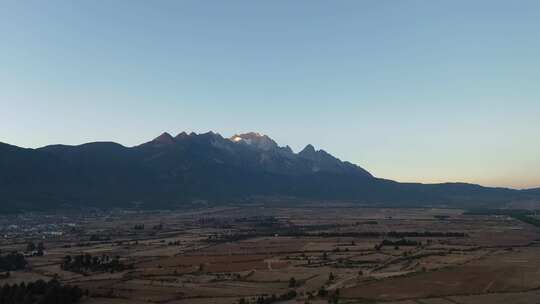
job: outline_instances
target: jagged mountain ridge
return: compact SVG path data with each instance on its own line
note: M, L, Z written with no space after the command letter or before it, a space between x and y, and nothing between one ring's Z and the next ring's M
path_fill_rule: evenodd
M294 153L289 146L281 147L268 136L253 132L235 135L230 138L224 138L219 134L212 132L201 134L187 134L183 132L174 137L167 133L162 134L151 141L139 146L146 149L159 148L169 145L172 150L177 152L182 146L182 151L201 145L207 145L211 148L208 161L213 161L217 163L248 167L252 170L261 170L277 174L296 175L304 175L319 171L355 175L359 177L372 178L371 174L362 168L348 162L343 162L322 150L317 151L309 144L305 149L298 153ZM306 149L311 150L308 154Z
M132 147L127 147L111 142L95 142L75 146L63 145L52 145L34 149L26 149L0 143L0 198L8 204L31 208L42 205L74 204L99 205L107 204L120 205L134 201L144 201L150 204L167 204L202 199L221 201L240 198L251 195L291 195L306 190L299 186L302 179L310 179L316 172L349 176L356 179L369 179L373 178L368 172L354 165L345 165L339 160L321 152L321 159L326 165L319 165L317 160L302 157L300 153L296 154L288 147L280 147L268 137L252 133L236 135L252 139L248 141L234 141L213 132L199 134L183 132L174 137L166 132L148 142ZM257 144L265 141L272 144L264 146Z
M462 206L467 203L478 205L487 204L501 204L518 199L536 199L538 192L482 187L477 185L459 184L407 184L376 178L359 166L339 160L328 153L308 145L300 152L294 153L289 146L281 147L268 136L255 133L237 134L228 139L214 132L199 134L182 132L176 136L164 133L150 141L134 147L127 147L111 142L96 142L75 146L53 145L35 149L26 149L0 143L0 210L24 209L29 210L62 206L124 206L136 202L144 202L147 207L163 207L180 205L201 199L219 203L242 200L253 197L293 197L306 200L343 200L373 204L408 205L437 205Z

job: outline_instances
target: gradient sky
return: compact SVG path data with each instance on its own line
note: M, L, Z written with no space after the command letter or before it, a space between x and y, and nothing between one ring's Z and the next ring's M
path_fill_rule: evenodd
M237 132L256 131L267 134L283 145L289 144L296 151L309 143L362 166L377 176L404 181L434 182L461 181L493 186L540 187L540 1L437 1L312 1L119 1L39 1L3 0L0 4L0 141L26 147L37 147L53 143L79 144L87 141L110 140L129 146L146 141L165 131L175 134L184 131L206 132L210 129L229 137Z

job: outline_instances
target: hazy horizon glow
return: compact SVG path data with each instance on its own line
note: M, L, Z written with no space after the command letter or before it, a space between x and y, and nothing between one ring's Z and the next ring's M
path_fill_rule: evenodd
M131 146L147 141L166 131L172 134L183 131L200 133L212 130L228 137L236 133L254 131L269 135L281 145L290 145L296 152L310 144L363 167L378 177L410 182L468 182L491 186L522 188L540 187L540 59L540 1L336 1L278 1L264 2L242 1L161 1L150 4L146 1L28 1L6 0L0 11L0 142L33 148L54 143L72 144L108 140Z

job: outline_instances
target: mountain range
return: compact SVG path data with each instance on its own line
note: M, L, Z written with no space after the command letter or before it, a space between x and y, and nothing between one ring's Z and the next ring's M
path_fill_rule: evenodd
M0 142L0 211L37 210L72 207L102 207L142 205L149 208L159 208L181 206L202 202L218 204L235 202L276 201L283 199L306 202L315 201L336 201L372 205L401 206L444 206L477 208L484 207L495 208L502 207L511 202L523 200L539 200L540 196L538 189L522 190L483 187L478 185L459 183L433 184L402 183L375 177L363 168L335 157L323 150L316 150L311 144L295 154L289 146L282 147L268 136L252 132L225 138L214 132L200 134L183 132L174 137L166 132L150 141L134 147L126 147L113 142L95 142L75 146L53 145L35 149L26 149Z

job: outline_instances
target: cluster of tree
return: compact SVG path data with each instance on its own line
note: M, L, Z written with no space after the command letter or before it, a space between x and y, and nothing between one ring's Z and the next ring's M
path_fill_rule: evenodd
M251 224L258 227L267 228L273 227L280 226L278 219L272 216L255 216L253 217L248 217L236 218L234 221L237 223L244 223Z
M375 249L378 250L385 246L393 246L397 249L400 246L417 246L421 245L421 242L419 242L412 240L405 239L401 239L397 241L393 241L385 239L380 243L381 244L375 245Z
M77 303L83 297L83 292L79 287L60 284L57 280L53 280L46 282L42 280L38 280L27 284L23 282L19 284L12 284L14 285L5 284L0 290L0 303L19 304L31 304L35 303L44 304L66 304Z
M217 235L209 235L207 238L207 242L215 242L219 243L224 242L235 242L245 240L259 236L261 236L260 234L250 233L243 234L237 233L235 234Z
M80 273L103 271L112 272L122 271L131 267L125 265L120 261L118 256L112 258L106 255L98 256L93 256L87 253L74 256L73 257L69 255L64 257L61 267L64 270Z
M89 241L93 242L104 241L109 241L111 239L110 236L96 234L92 234L89 239Z
M469 236L466 233L462 232L433 232L429 231L419 232L401 232L391 231L386 234L387 237L395 238L416 237L465 237Z
M2 256L0 256L0 270L5 271L11 271L23 269L27 266L27 262L23 254L17 253L9 253L9 254Z
M63 245L63 248L81 247L87 247L96 245L89 242L80 242L72 245L71 244L67 244Z
M210 235L206 238L208 242L234 242L259 237L271 237L275 235L294 237L313 237L330 238L341 237L364 238L379 238L383 237L394 238L417 237L469 237L465 232L434 232L430 231L420 232L413 231L398 232L394 231L386 233L386 232L369 231L353 232L307 232L297 227L279 227L279 229L266 229L248 232L230 234Z
M341 252L341 249L338 247L335 248L331 251L336 252ZM349 251L349 248L345 248L344 251L347 252Z
M417 246L421 245L421 242L406 239L402 238L402 239L395 241L384 239L381 243L382 246Z
M511 216L513 217L519 215L532 215L533 213L532 211L523 209L473 209L467 211L462 214L467 215L502 215Z
M298 286L299 285L297 281L294 277L291 277L289 280L289 282L288 287L290 288L294 288Z
M377 225L378 223L377 221L369 220L370 221L358 222L360 221L355 222L355 226L364 225L362 224L367 225Z
M222 229L229 229L233 227L228 219L224 219L218 218L211 217L207 218L200 218L198 219L198 223L202 226L215 228Z
M271 304L277 302L288 301L293 299L297 296L297 292L293 290L291 290L286 293L279 296L275 296L277 295L273 294L270 296L263 296L265 295L260 296L256 299L255 304ZM250 302L244 298L241 298L238 303L241 304L247 304Z
M384 233L373 231L365 231L361 232L329 232L309 233L302 236L306 236L325 237L347 237L368 238L375 238L380 237L385 234Z
M340 289L338 288L333 292L328 291L325 287L326 286L321 286L317 292L317 296L324 298L328 298L328 303L333 304L337 304L339 301L340 293ZM313 294L309 292L308 293L309 299L313 298Z
M371 231L364 231L362 232L325 232L305 234L301 236L333 237L342 237L371 238L386 237L393 238L416 237L467 237L467 234L462 232L433 232L429 231L421 232L406 232L408 231L400 232L392 231L387 233L383 232Z
M321 257L322 260L328 260L328 254L325 252L324 251Z
M434 215L434 218L440 220L446 220L450 218L448 215Z
M359 260L361 261L355 260L350 260L340 257L337 259L337 263L335 263L332 265L330 266L337 268L349 268L347 269L359 267L362 265L369 264L371 263L371 261L365 260Z
M328 294L328 290L325 290L327 289L323 286L321 286L318 291L318 296L322 297L326 297Z
M294 227L284 228L270 232L261 231L256 233L246 233L223 236L222 239L233 240L240 240L255 237L274 236L272 235L279 234L280 236L303 237L344 237L367 238L389 237L392 238L415 237L467 237L468 235L462 232L433 232L429 231L421 232L398 232L394 231L386 233L384 232L371 231L351 232L318 232L314 233L310 232L306 232Z
M335 280L335 276L331 271L328 278L328 282L333 282Z
M30 242L27 244L26 251L31 253L34 252L36 256L43 256L44 254L45 247L43 242L39 242L37 245L33 242Z

